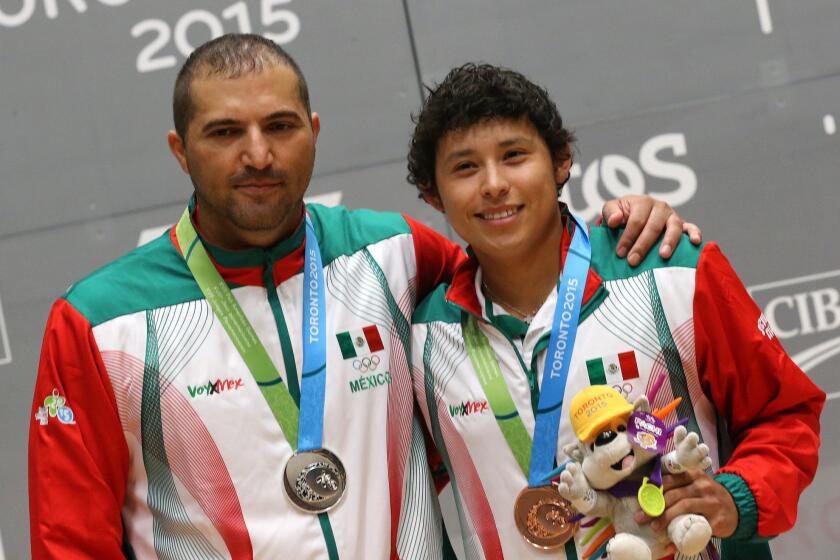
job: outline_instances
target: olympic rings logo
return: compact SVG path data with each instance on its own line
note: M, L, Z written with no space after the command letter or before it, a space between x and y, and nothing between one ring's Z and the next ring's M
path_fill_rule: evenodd
M629 400L630 393L632 392L633 388L632 383L626 382L622 384L616 384L611 387L621 393L624 397L624 398Z
M359 359L355 359L352 364L354 369L363 373L376 370L381 361L378 355L372 355L372 356Z

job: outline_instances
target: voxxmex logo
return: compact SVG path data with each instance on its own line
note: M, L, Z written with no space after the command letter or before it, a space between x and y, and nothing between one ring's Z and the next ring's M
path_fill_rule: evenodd
M829 366L837 361L831 359L840 354L840 269L757 285L747 288L751 295L760 305L769 324L795 362L832 398L840 397L840 376L836 376L836 369Z

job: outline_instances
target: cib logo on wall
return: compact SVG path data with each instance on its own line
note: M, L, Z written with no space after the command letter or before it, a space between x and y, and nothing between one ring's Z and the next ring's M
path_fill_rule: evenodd
M749 292L761 307L771 327L795 362L831 397L840 395L840 378L836 374L836 360L831 359L840 354L840 269L816 274L780 280L750 287Z

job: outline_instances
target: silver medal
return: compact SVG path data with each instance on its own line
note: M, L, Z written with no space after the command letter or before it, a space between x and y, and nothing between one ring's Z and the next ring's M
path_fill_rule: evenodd
M309 451L297 452L287 462L284 473L284 484L286 492L293 505L306 512L313 513L322 513L331 509L342 499L346 486L346 472L340 460L330 451L323 449Z

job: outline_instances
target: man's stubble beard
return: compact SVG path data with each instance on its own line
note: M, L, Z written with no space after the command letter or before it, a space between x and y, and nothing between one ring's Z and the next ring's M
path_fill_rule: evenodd
M316 150L313 145L305 176L299 178L305 182L299 199L291 200L282 196L274 204L254 202L250 204L237 202L233 187L228 192L226 201L216 201L204 195L203 191L198 185L191 171L189 175L199 205L209 209L217 216L222 217L240 231L256 233L270 231L277 229L291 220L295 221L304 205L303 195L308 188L314 169ZM266 173L243 171L230 178L230 181L243 180L247 177L261 177L267 175L284 181L283 185L275 188L297 191L290 183L291 177L284 171L270 171ZM191 167L188 158L187 167ZM252 210L245 206L252 206Z
M303 203L302 200L286 202L283 198L276 202L270 202L260 203L255 201L250 203L239 200L233 193L224 201L216 201L204 195L199 187L193 182L196 195L200 207L209 209L212 213L223 218L239 230L247 232L258 232L271 231L277 229L289 220L293 214L297 215ZM276 188L287 188L284 186Z

